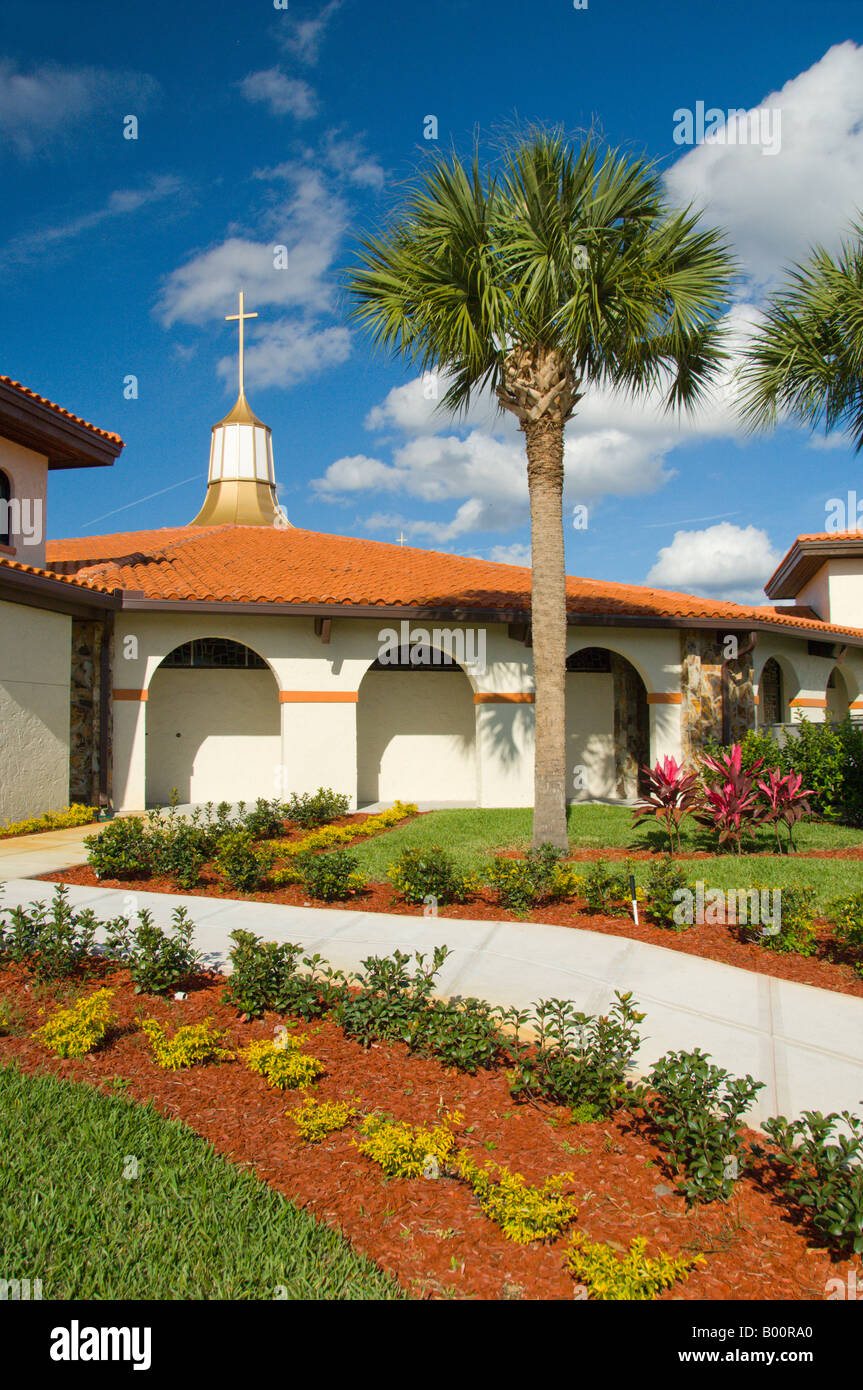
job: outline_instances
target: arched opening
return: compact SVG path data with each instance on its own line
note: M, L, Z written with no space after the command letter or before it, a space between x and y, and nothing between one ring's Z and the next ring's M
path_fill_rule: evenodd
M642 767L650 762L650 730L647 694L643 679L632 663L618 653L602 647L585 647L571 654L566 663L566 739L569 800L632 801L639 795Z
M166 656L151 679L147 699L146 784L148 805L167 804L175 787L182 803L253 801L260 796L271 798L276 792L276 770L281 762L280 714L277 681L266 663L254 650L229 639L207 637L182 644Z
M770 658L765 664L759 680L759 726L768 726L787 723L787 711L782 670L776 658Z
M6 473L0 468L0 545L11 546L11 539L10 504L12 496L11 481Z
M359 806L398 799L472 805L476 802L476 755L475 712L472 687L463 670L453 658L439 649L403 647L370 665L359 686L357 717L357 793Z
M840 669L837 665L831 672L828 678L826 690L826 702L825 720L830 723L841 723L848 717L851 700L846 682Z

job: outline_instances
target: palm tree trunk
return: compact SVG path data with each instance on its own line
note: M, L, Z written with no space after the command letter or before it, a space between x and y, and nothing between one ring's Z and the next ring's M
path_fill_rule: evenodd
M522 424L526 438L531 521L532 569L532 636L535 683L535 776L533 846L549 843L567 849L566 798L567 782L565 713L567 628L562 503L563 481L563 423L546 419Z

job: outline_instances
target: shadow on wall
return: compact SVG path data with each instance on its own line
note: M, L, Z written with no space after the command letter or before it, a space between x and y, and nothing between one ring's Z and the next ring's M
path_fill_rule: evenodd
M148 805L167 804L175 787L182 802L254 801L258 796L276 796L275 771L281 761L280 713L276 680L269 670L233 669L175 669L159 667L150 684L147 706L146 779Z
M475 715L472 686L460 667L431 666L408 670L397 667L368 670L360 685L357 713L357 792L360 803L405 799L428 801L475 801L477 796Z

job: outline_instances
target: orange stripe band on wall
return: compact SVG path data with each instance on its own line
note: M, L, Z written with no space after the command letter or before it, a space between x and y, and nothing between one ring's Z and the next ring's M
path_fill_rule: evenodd
M535 703L535 693L501 693L479 692L474 694L473 698L474 704L519 703Z
M657 705L662 704L677 705L682 704L683 697L681 693L669 692L652 692L647 694L647 703Z
M818 698L798 697L790 701L791 707L826 709L826 698Z
M147 702L148 698L148 691L135 689L114 688L112 693L115 700L128 701Z
M279 692L279 703L358 703L358 691L283 691Z
M863 701L854 701L849 705L849 709L863 709Z

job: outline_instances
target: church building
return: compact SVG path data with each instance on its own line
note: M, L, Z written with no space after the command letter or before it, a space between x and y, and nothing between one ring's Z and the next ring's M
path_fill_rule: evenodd
M530 617L530 569L307 529L291 524L276 496L272 435L246 400L243 379L243 303L240 299L240 389L234 408L212 428L206 485L200 509L187 526L67 539L48 539L48 474L52 469L111 467L123 441L4 375L0 384L0 824L83 801L124 813L167 802L176 787L181 803L267 798L329 786L348 795L353 807L397 799L479 806L530 806L533 799L533 677ZM771 605L744 606L641 586L568 578L567 751L571 800L631 801L637 796L639 767L668 755L689 759L710 739L735 740L749 728L863 717L863 534L844 533L798 536L766 588Z

